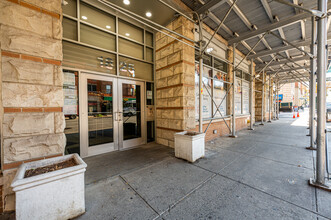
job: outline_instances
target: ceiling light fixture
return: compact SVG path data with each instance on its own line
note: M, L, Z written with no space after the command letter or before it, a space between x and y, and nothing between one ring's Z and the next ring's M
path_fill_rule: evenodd
M125 5L129 5L130 4L130 0L123 0L123 2Z
M109 29L112 27L108 25L107 26L106 24L106 28Z
M82 18L82 19L87 20L87 17L83 15Z
M130 34L128 33L125 34L126 36L130 36Z
M206 51L208 53L210 53L215 49L211 48L207 48Z
M146 16L149 17L153 16L152 15L152 13L148 11L147 13L146 11Z

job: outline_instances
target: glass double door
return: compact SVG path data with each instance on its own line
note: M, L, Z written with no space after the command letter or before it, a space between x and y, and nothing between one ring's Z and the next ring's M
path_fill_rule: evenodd
M145 133L144 112L144 83L130 80L120 79L99 75L83 73L80 78L80 109L81 115L80 120L80 127L81 131L80 135L81 151L82 157L85 157L129 148L146 143Z

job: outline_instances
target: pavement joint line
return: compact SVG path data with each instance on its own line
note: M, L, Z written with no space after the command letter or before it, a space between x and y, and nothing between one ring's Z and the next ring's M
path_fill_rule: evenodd
M250 188L258 191L275 198L287 203L288 203L297 207L303 209L307 211L315 214L319 216L323 217L327 219L329 219L329 217L327 217L317 212L306 208L289 201L264 191L250 185L245 183L238 180L236 180L221 174L207 169L205 168L201 168L207 171L211 172L217 175L233 181L246 186Z
M183 201L187 198L192 194L194 193L201 188L206 184L211 181L211 180L217 176L217 174L211 171L205 170L207 171L213 174L214 175L212 175L199 184L178 200L176 201L167 208L167 209L160 213L160 216L156 218L153 219L156 219L162 217L162 215L163 215L171 210L176 207L179 203Z
M256 155L250 154L247 152L251 149L255 147L251 147L250 149L244 152L241 152L228 149L222 148L222 150L224 150L232 152L239 153L245 155L263 159L268 160L279 163L288 165L296 167L298 167L298 165L284 162L282 161L275 160L268 158ZM306 167L301 165L299 168L305 168L303 169L313 170L313 168ZM219 155L219 152L218 153Z
M119 176L119 177L124 183L128 185L131 189L132 190L143 200L145 204L153 210L158 216L153 219L155 219L159 217L160 215L157 210L152 207L144 197L140 195L138 191L135 190L125 178L120 175Z
M86 187L109 180L110 180L114 179L119 178L120 175L124 175L122 176L129 174L134 173L138 171L158 164L171 159L174 158L172 155L167 156L169 157L163 159L159 161L154 162L142 165L142 166L135 168L126 172L121 173L111 176L100 179L97 180L87 184L85 184Z

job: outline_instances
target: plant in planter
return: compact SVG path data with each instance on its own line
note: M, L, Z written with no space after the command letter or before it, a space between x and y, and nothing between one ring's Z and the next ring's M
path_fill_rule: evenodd
M85 212L85 191L84 176L87 165L77 154L69 155L21 164L11 185L16 195L16 220L27 219L69 219L80 215Z
M205 133L201 133L185 131L184 132L180 132L175 134L175 156L179 158L181 158L193 163L194 162L205 155Z

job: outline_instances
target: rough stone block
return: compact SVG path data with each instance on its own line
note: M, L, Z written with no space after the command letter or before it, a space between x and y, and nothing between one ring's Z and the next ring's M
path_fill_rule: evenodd
M159 69L164 67L167 66L168 62L167 64L167 57L163 57L165 58L162 58L156 62L156 69L159 70Z
M165 78L173 75L173 67L168 67L170 68L166 68L162 70L161 71L161 78Z
M55 66L54 64L54 85L57 86L61 86L62 88L63 84L63 76L62 67L60 66Z
M156 87L159 88L166 87L167 85L167 78L163 78L156 81Z
M4 163L8 163L36 158L53 155L65 152L63 151L66 144L66 138L64 133L59 134L43 135L18 138L14 138L4 139Z
M173 53L173 44L171 44L167 46L160 50L161 56L161 57L165 57Z
M63 113L61 112L55 112L54 115L55 131L55 133L63 133L66 126L65 118Z
M62 40L63 33L62 24L62 19L58 19L53 17L52 20L52 30L53 38L55 39Z
M157 143L163 145L168 146L168 140L158 137L156 140Z
M17 170L18 169L8 169L10 170L4 170L3 173L4 180L3 178L4 183L3 190L3 195L5 196L11 194L13 194L14 193L10 185L11 185L12 182L16 174Z
M167 57L168 61L168 65L181 61L181 51L179 51L177 52L172 54Z
M62 72L59 74L60 71L58 70L60 67L49 64L35 62L27 60L23 60L9 57L2 57L2 80L5 82L12 82L29 83L38 84L53 85L54 78L55 75L62 75Z
M179 74L172 76L168 77L168 86L177 85L181 83L181 76Z
M36 0L25 0L25 2L27 2L42 8L46 9L50 11L55 12L60 14L62 10L61 3L61 1L59 0L42 0L44 1Z
M48 58L58 60L62 60L62 41L40 36L36 34L19 29L3 25L1 25L0 33L0 37L2 40L1 45L1 49L4 50L11 51L19 53L27 54L35 56Z
M48 15L30 9L8 1L0 1L0 5L1 11L0 16L0 20L2 24L18 28L23 30L30 31L42 36L49 37L53 37L52 28L52 17ZM54 2L61 2L57 1L47 0ZM42 0L37 2L43 2Z
M4 114L3 125L3 138L10 137L27 136L45 134L49 134L54 133L54 114L52 113L12 113L8 114Z
M63 107L63 91L62 87L58 87L42 85L21 84L15 83L3 83L3 88L2 92L3 104L4 107Z
M168 38L167 37L163 37L161 38L156 41L156 46L155 44L156 50L158 50L168 44Z

